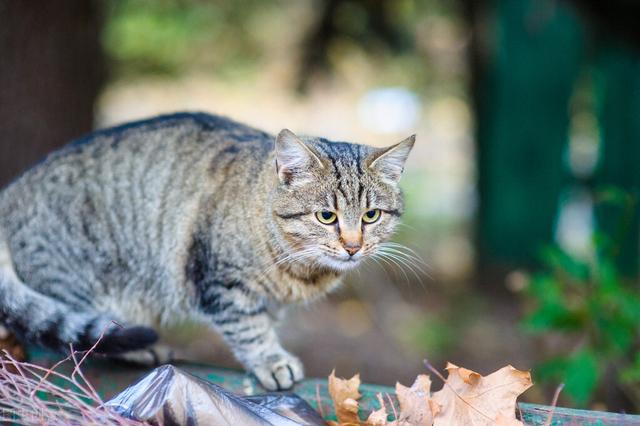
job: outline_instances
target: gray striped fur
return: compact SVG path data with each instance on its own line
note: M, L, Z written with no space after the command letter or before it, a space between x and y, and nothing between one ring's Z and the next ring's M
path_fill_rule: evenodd
M285 305L313 301L335 288L344 274L391 235L402 211L402 197L397 185L404 161L413 143L412 138L386 150L348 143L334 143L318 138L299 138L285 130L277 138L219 116L182 113L98 131L55 152L18 178L0 193L0 320L23 339L57 349L90 345L106 330L102 352L115 354L142 349L155 341L155 329L187 319L204 321L222 335L239 360L269 389L288 388L303 375L301 362L282 348L273 329L274 314ZM338 211L340 222L334 226L321 225L314 213L323 210ZM384 210L381 219L371 226L361 223L362 213L373 208ZM361 245L360 252L350 258L343 249L348 240Z

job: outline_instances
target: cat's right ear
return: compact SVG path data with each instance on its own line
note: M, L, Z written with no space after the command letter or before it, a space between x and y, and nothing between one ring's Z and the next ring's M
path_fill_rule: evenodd
M291 131L287 129L283 129L276 138L275 145L276 169L280 182L286 185L301 185L310 182L313 176L311 172L315 167L324 168L324 165L316 153Z
M378 173L381 178L392 184L397 184L400 179L403 172L405 163L409 154L412 149L416 138L415 134L397 144L387 148L379 149L370 157L368 167Z

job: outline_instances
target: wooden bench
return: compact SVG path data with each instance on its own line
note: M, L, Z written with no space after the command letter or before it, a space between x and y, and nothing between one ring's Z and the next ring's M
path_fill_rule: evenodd
M631 415L572 409L524 403L519 403L519 409L522 414L522 419L526 425L544 425L553 410L552 425L588 425L599 426L616 425L620 426L640 425L640 415ZM150 369L93 359L83 365L82 372L105 400L118 393L147 373ZM254 394L263 392L255 380L240 370L220 368L202 364L178 362L174 364L179 368L196 376L221 386L238 394ZM327 391L327 379L310 378L298 383L293 391L306 400L327 419L335 419L333 405ZM362 410L361 416L380 407L376 395L382 393L385 401L392 401L397 408L397 402L393 388L368 384L363 384L360 389L362 396L360 403ZM30 361L42 366L51 366L60 359L59 355L39 350L30 350ZM69 372L72 365L70 364L59 370ZM387 405L387 412L392 413L393 409Z

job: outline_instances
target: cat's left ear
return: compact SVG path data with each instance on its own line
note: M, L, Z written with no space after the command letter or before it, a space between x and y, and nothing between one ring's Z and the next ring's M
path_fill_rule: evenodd
M368 168L377 173L385 180L395 183L399 182L403 172L405 163L411 150L415 144L416 135L414 134L401 142L390 147L384 148L372 154L368 161Z
M313 178L312 171L316 168L324 169L324 164L316 153L291 131L287 129L283 129L278 135L275 142L276 166L277 172L280 182L290 186L290 184L301 185L310 182Z

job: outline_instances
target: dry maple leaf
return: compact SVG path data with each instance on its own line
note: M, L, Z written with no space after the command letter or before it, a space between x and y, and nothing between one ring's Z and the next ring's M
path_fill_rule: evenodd
M429 426L433 424L433 417L439 412L439 407L431 398L431 381L428 375L419 375L416 379L411 387L406 387L399 383L396 383L396 393L400 406L399 425L424 426Z
M349 380L335 377L335 369L328 378L328 391L333 401L338 421L340 425L350 425L348 424L360 425L360 420L358 414L358 399L362 396L359 392L360 380L358 373Z
M523 423L515 418L506 418L501 414L499 414L496 419L495 423L495 426L524 426L524 423Z
M448 372L447 380L442 389L433 395L433 399L443 410L434 417L434 426L487 426L494 425L499 421L504 425L518 425L515 415L517 397L532 385L530 373L518 370L509 365L485 377L473 371L449 363L446 368Z
M387 422L387 417L388 415L385 408L383 407L378 410L372 411L364 424L366 426L388 426L391 424Z

